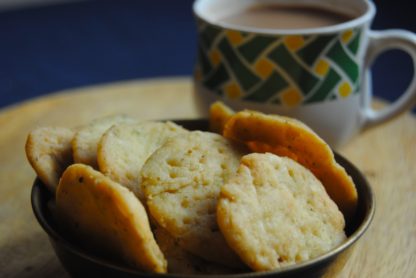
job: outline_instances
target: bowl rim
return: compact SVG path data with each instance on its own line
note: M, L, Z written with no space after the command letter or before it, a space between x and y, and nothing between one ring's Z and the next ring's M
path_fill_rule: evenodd
M249 272L230 274L202 274L148 273L122 265L108 259L102 258L94 254L90 254L78 246L72 243L57 231L50 223L51 219L44 212L47 202L42 202L47 194L51 195L37 176L34 182L31 191L31 204L33 212L38 222L42 228L48 235L48 236L74 254L81 257L86 260L91 261L99 265L130 274L151 276L158 277L182 277L186 278L207 277L240 278L249 277L264 277L268 275L293 273L313 267L315 264L327 261L331 259L350 247L365 233L373 219L375 212L375 203L374 192L372 188L364 175L359 169L343 156L334 151L334 155L337 162L351 171L347 172L350 176L357 176L360 180L360 186L365 195L361 197L366 199L366 213L361 222L342 244L319 256L310 260L300 263L279 268L279 269L261 272ZM193 120L173 120L173 122L193 125L206 124L206 119L197 119Z

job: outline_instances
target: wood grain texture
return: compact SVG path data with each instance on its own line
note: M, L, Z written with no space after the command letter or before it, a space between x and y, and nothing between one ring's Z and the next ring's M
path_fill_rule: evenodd
M46 236L41 229L33 215L30 204L30 191L35 174L25 159L24 145L28 132L36 126L54 125L59 126L73 126L85 123L96 117L119 113L124 113L145 119L184 118L194 118L201 115L194 105L191 83L188 78L179 78L115 83L109 85L62 92L9 107L0 111L0 125L2 129L0 138L0 277L68 277L54 254ZM406 114L378 127L364 132L339 151L363 171L374 188L376 199L376 212L374 220L368 231L351 251L348 259L340 260L328 273L327 277L413 277L416 270L416 118L410 114Z

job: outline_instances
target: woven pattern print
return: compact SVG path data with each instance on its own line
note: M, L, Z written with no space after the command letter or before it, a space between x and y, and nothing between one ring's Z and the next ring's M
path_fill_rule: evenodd
M278 36L255 34L231 30L224 30L201 21L198 21L198 62L195 73L195 77L203 86L219 95L229 99L237 99L265 103L277 103L289 106L296 106L301 104L317 102L334 99L345 98L357 92L360 84L359 53L361 37L361 28L353 29L345 31L340 34L310 35L306 36L292 35Z

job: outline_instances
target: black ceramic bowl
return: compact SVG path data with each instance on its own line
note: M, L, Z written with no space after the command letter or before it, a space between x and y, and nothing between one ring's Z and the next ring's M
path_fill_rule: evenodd
M277 277L320 277L335 261L341 257L347 257L351 246L361 237L368 227L373 217L375 208L373 193L370 186L360 171L348 161L337 153L335 156L338 163L342 165L353 179L357 188L359 198L358 201L358 208L355 217L347 221L345 230L348 238L344 243L333 250L321 256L306 262L282 268L275 271L265 272L252 272L222 275L198 275L166 274L151 274L141 272L121 263L104 257L87 250L71 239L71 236L60 230L53 217L50 210L50 205L54 203L54 198L38 178L36 179L33 186L31 196L32 207L37 220L48 235L53 248L55 252L65 269L74 277L108 277L131 278L154 277L222 277L226 278L249 277L260 277L264 278ZM184 120L175 122L191 130L207 130L208 124L206 120Z

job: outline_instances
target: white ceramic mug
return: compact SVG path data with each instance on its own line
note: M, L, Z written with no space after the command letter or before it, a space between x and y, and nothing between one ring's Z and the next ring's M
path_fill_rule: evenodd
M416 103L416 73L408 88L397 101L380 111L376 111L371 108L372 92L370 66L379 54L390 49L401 49L409 54L416 69L416 35L408 31L398 30L374 31L369 28L376 12L374 4L367 0L225 0L196 0L193 7L198 29L198 58L194 75L194 88L196 102L203 112L207 113L209 105L219 99L236 110L251 109L294 117L304 122L312 128L334 148L338 147L345 143L355 134L367 127L371 127L388 120L413 107ZM352 19L339 24L317 28L295 29L279 29L247 27L222 22L221 18L251 6L265 4L281 4L314 6L349 15Z

